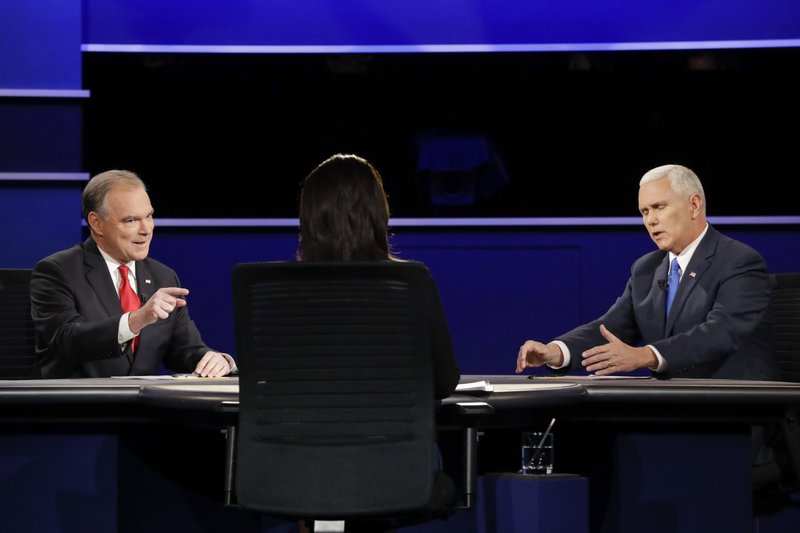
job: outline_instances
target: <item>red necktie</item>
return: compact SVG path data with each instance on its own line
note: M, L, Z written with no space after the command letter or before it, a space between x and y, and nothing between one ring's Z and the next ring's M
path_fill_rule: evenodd
M121 279L120 283L119 292L120 301L123 312L129 312L137 310L141 307L141 303L139 297L133 290L129 283L128 272L128 268L125 264L118 267ZM138 341L138 336L132 339L131 344L131 348L132 352L135 352Z

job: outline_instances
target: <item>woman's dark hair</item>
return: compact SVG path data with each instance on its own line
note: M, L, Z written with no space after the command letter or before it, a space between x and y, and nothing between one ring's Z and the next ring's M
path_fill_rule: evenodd
M336 154L318 165L303 181L299 210L300 242L296 259L310 261L361 260L384 260L392 258L388 243L389 206L380 174L367 160L353 154Z

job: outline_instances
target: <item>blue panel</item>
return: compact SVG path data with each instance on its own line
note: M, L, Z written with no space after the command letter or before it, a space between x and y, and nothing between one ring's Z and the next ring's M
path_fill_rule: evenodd
M477 518L480 532L527 533L543 533L560 531L574 533L589 532L589 513L588 480L584 477L567 474L556 474L548 476L540 476L505 474L489 474L478 478L478 500Z
M760 252L766 261L768 269L772 272L800 272L800 238L797 234L797 228L787 227L783 229L776 228L771 231L760 231L749 229L734 229L721 228L726 234L748 244Z
M434 233L404 229L394 242L403 258L423 261L428 265L439 287L462 373L511 374L519 345L528 338L547 339L604 312L622 290L632 261L652 246L642 231L617 231L607 234L483 231L443 231ZM297 245L296 230L210 230L157 227L150 254L176 269L183 285L190 289L189 304L191 313L209 346L235 354L230 276L235 263L248 261L291 260ZM609 247L619 251L612 258L605 255Z
M654 248L643 228L634 227L601 231L573 231L537 229L514 231L506 229L484 230L423 230L401 227L393 241L402 258L420 260L428 265L439 287L460 368L464 374L512 374L519 344L530 338L548 341L554 336L602 314L623 291L633 260ZM183 285L190 289L190 311L208 345L235 355L231 285L231 271L238 262L280 260L291 260L297 245L296 230L291 228L235 229L217 229L157 227L150 254L176 269ZM797 228L782 231L751 230L733 234L761 251L774 271L800 271L800 250L785 243L798 241Z
M257 2L238 2L175 0L166 2L162 0L87 0L84 15L84 43L192 45L272 45L276 46L474 44L642 42L745 40L756 39L796 39L800 37L800 4L791 0L740 0L733 3L720 0L657 0L646 2L635 0L575 0L564 2L519 0L339 0L335 2L320 0L268 0Z
M0 102L0 172L78 172L82 170L82 108L80 102L62 103L39 103L30 100L15 99Z
M563 324L579 324L582 291L581 266L581 250L575 247L547 247L533 243L525 247L512 248L501 246L443 246L425 249L405 246L406 255L422 261L428 265L440 289L447 318L451 331L460 333L453 335L454 350L460 361L462 373L475 374L489 370L493 373L510 373L520 344L529 338L548 340L562 331ZM548 303L559 302L557 306Z
M80 194L85 182L64 183L8 182L0 181L0 211L3 217L3 245L0 249L0 267L9 268L32 268L38 260L52 253L76 244L81 238L81 227Z
M620 531L651 531L655 533L674 531L693 533L716 531L748 533L752 531L752 507L751 468L752 446L749 430L746 425L740 433L705 434L699 431L688 434L624 434L619 436L612 461L617 467L612 484L610 501L603 531L608 533ZM659 525L653 524L653 516L659 516Z
M232 269L237 263L259 261L292 260L297 246L297 232L259 234L248 231L201 230L162 228L156 227L151 247L150 256L163 262L176 270L182 285L191 291L187 298L190 314L200 330L206 343L215 349L235 354L231 284Z
M114 435L50 434L32 434L26 435L4 435L0 441L0 491L4 495L0 502L0 528L4 531L48 532L91 531L99 533L113 533L117 531L117 439Z
M646 236L634 231L611 232L598 239L580 233L512 232L498 230L491 232L404 233L396 241L404 258L420 260L428 265L438 284L452 334L454 347L462 372L470 374L506 374L512 372L519 346L527 339L547 341L573 327L601 315L623 290L633 259L653 248ZM609 258L606 251L610 248L619 251Z
M35 0L13 1L0 1L0 88L40 89L81 89L81 0Z

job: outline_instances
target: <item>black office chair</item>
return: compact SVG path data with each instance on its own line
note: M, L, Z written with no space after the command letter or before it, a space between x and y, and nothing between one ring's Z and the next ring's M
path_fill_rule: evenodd
M488 404L476 410L470 405L448 407L450 416L462 421L469 444L466 454L465 494L455 495L450 477L434 470L436 442L435 400L425 293L434 282L425 266L417 263L390 262L240 263L233 271L233 291L237 346L240 365L240 409L235 446L235 501L242 508L294 519L346 521L347 527L360 521L393 519L404 525L445 515L461 502L470 507L475 474L475 421L492 411Z
M35 356L35 347L34 328L31 316L30 293L30 287L31 269L0 269L0 379L30 379Z
M777 273L771 275L772 287L770 306L771 317L775 339L776 355L778 359L783 381L800 382L800 273Z
M782 381L800 382L800 273L776 273L770 275L771 281L770 315L775 343L775 353L779 363ZM791 479L782 479L787 490L793 491L800 490L800 422L797 409L789 408L781 424L781 433L783 438L776 448L779 460L783 464L782 471L791 473Z

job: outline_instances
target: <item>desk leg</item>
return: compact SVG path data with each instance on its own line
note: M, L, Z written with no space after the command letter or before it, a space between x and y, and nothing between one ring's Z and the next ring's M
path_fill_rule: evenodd
M226 427L225 434L225 460L224 487L223 504L226 506L233 506L237 504L234 491L235 475L236 441L238 434L238 430L237 426L232 425Z

